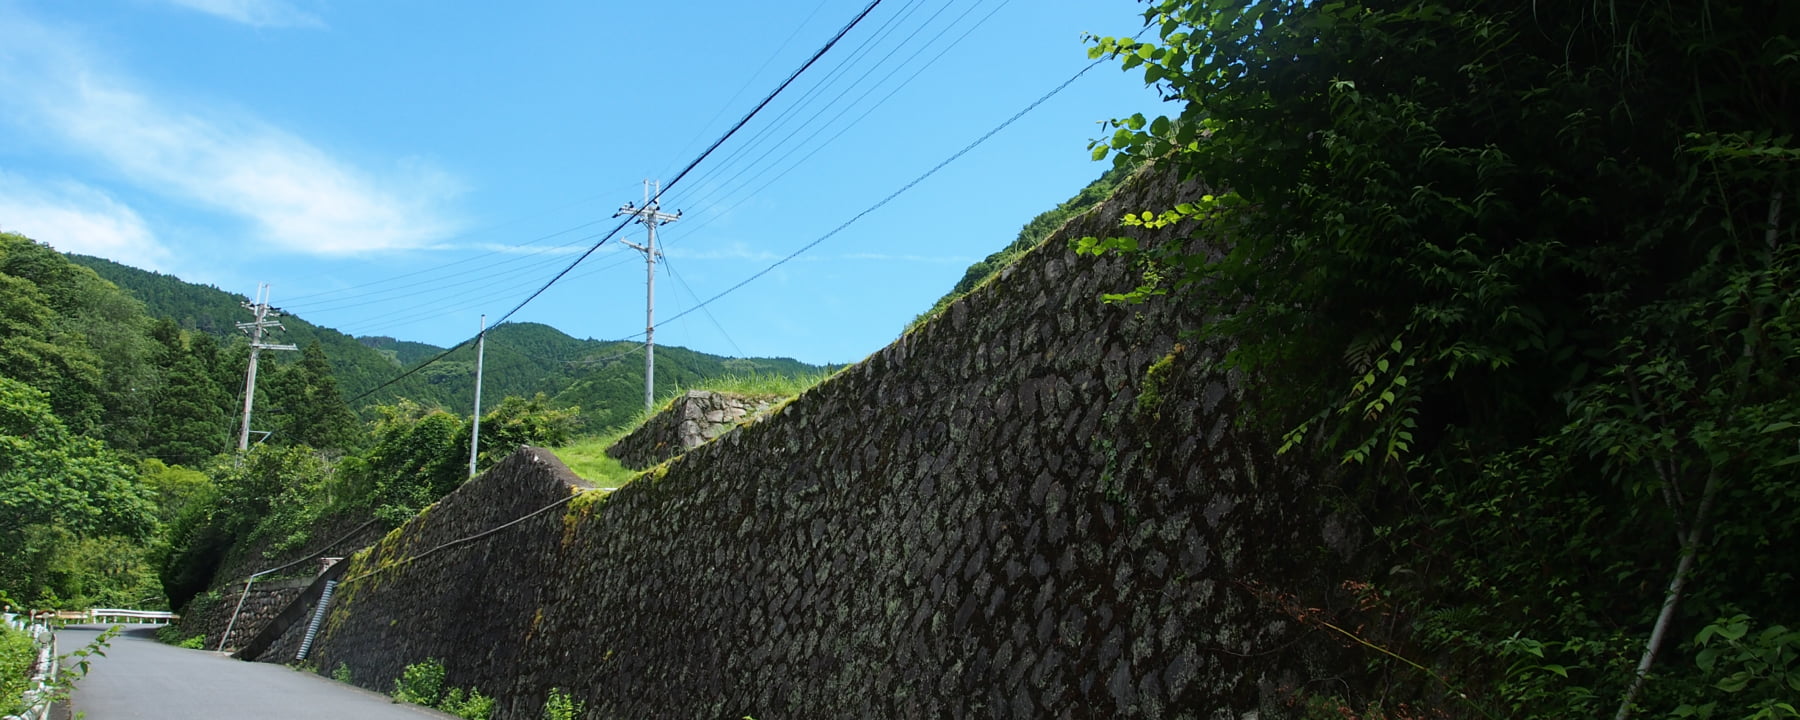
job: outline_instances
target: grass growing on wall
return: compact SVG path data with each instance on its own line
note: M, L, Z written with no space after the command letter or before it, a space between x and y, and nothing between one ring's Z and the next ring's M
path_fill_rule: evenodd
M678 388L655 405L655 412L640 411L625 424L602 433L576 439L567 444L549 449L568 467L580 477L601 487L616 488L624 485L640 474L623 466L605 452L607 448L644 425L653 415L670 410L675 400L692 389L757 398L793 397L825 380L843 368L836 368L827 371L792 376L764 374L737 374L711 378L691 388Z
M741 375L735 374L706 379L692 387L679 390L678 395L690 390L701 390L754 397L788 397L795 396L816 385L831 376L836 371L829 370L816 373L806 373L792 376L755 373Z
M606 449L629 431L626 430L583 438L561 447L551 449L568 468L582 478L600 487L615 488L626 484L640 473L624 467L615 459L605 453Z

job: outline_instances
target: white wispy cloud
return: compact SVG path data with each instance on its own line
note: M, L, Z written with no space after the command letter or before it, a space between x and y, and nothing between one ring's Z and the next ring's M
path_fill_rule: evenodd
M474 250L492 253L516 255L573 255L587 252L592 244L563 245L555 246L523 245L496 243L474 243L467 245L447 245L441 249ZM595 253L601 255L617 252L618 248L611 246L604 246Z
M315 15L305 12L282 0L168 0L172 5L212 15L231 21L257 27L324 27L323 21Z
M138 213L99 190L73 181L35 182L16 174L0 170L0 230L18 233L47 244L61 251L99 256L137 267L164 271L172 253L155 237Z
M30 129L59 152L76 154L101 163L106 173L134 186L182 202L239 217L249 225L249 237L294 253L338 256L423 247L450 236L456 228L441 209L461 188L451 176L418 162L401 163L381 174L340 159L308 140L249 113L186 101L178 104L160 100L122 74L109 72L95 53L85 52L78 38L15 15L0 18L0 97L0 118Z

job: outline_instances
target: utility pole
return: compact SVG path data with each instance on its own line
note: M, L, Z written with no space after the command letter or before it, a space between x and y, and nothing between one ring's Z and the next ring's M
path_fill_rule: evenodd
M280 315L272 311L268 303L269 284L259 284L256 303L242 302L242 306L254 313L255 321L236 324L239 330L249 333L251 337L249 357L244 394L244 401L238 447L240 453L247 450L255 391L259 354L263 349L292 351L298 349L296 345L263 343L263 329L272 327L285 329L279 321L271 319Z
M647 265L646 343L645 396L645 411L652 411L654 404L654 266L660 253L656 247L656 229L659 224L666 224L680 219L682 213L669 214L660 212L659 204L654 198L660 195L660 184L658 180L654 194L651 187L652 181L644 180L645 207L639 208L628 202L613 217L624 215L635 215L637 222L647 227L647 243L641 246L625 240L625 244L644 253Z
M480 324L480 330L478 336L478 347L473 417L472 428L471 451L469 462L469 474L472 478L476 473L476 466L479 443L480 432L482 380L485 343L485 314L482 314Z

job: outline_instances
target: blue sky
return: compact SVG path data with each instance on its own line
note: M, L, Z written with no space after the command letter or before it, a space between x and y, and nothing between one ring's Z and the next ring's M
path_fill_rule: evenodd
M680 3L394 0L0 0L0 229L247 295L270 282L273 303L316 323L355 333L451 345L475 334L482 313L494 318L510 310L611 229L620 204L642 201L642 180L668 180L862 9L867 0L695 0ZM657 277L659 319L687 310L830 232L1056 87L1087 64L1082 33L1134 34L1142 5L1126 0L884 0L870 16L748 126L663 197L662 209L684 214L658 234L667 256ZM1157 109L1156 94L1112 64L1105 63L936 175L803 254L706 308L658 326L656 341L724 355L789 356L812 362L854 362L888 343L979 259L1008 243L1029 218L1065 199L1105 169L1089 160L1085 142L1103 134L1098 121ZM643 258L615 238L513 318L550 324L578 337L637 340L644 330ZM642 226L631 225L620 238L642 243Z

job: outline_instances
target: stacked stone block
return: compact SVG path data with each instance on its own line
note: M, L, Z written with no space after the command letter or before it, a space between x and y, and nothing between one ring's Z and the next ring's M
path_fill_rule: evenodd
M747 396L702 390L691 390L674 399L667 409L649 418L644 424L609 447L606 452L630 469L643 470L693 449L762 414L775 405L779 398Z

